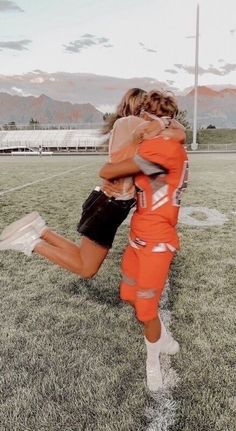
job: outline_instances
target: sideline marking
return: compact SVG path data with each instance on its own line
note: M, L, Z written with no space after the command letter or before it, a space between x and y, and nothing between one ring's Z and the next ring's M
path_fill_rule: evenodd
M215 209L210 209L206 207L192 207L181 207L179 217L178 223L185 224L191 226L205 227L212 226L219 226L225 224L229 219L222 213ZM123 223L129 225L133 214L135 210L135 207L130 213ZM200 220L195 217L194 213L199 213L205 216L205 220ZM236 212L233 213L236 214Z
M210 226L219 226L225 224L228 220L226 216L217 210L215 209L210 209L206 207L182 207L180 210L180 214L179 221L180 223L185 224L191 226L205 227ZM194 213L199 213L205 216L207 218L204 220L200 220L196 217L195 217Z
M74 171L78 169L84 168L88 166L91 166L91 164L88 164L81 166L65 171L61 172L60 174L56 174L49 177L44 178L39 180L34 181L30 183L27 183L21 186L13 187L15 188L8 189L2 192L0 192L0 196L2 196L11 192L19 190L35 184L46 181L53 178L58 177L59 177L68 173Z

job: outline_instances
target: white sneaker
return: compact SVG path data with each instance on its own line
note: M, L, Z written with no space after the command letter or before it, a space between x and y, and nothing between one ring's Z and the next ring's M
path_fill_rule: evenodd
M160 352L163 353L173 355L179 352L180 348L179 343L167 332L163 322L162 321L159 314L159 317L161 325L161 329L160 346Z
M19 232L30 226L34 228L38 233L40 235L41 235L46 226L45 222L39 214L39 213L35 211L31 213L30 213L18 220L14 222L5 228L0 236L0 240L4 240L11 236L13 234L17 232Z
M150 366L147 361L146 366L146 370L147 382L147 386L150 391L155 392L162 388L163 386L163 384L161 372L159 360L159 357L156 362L155 366Z
M27 256L31 256L32 252L37 244L41 241L41 240L38 233L34 228L30 226L26 226L26 227L21 229L20 231L16 232L2 241L0 241L0 251L3 250L9 250L20 251L27 255Z
M162 338L161 336L161 345L160 352L163 353L173 355L179 352L180 348L179 343L169 334L165 334L167 335Z

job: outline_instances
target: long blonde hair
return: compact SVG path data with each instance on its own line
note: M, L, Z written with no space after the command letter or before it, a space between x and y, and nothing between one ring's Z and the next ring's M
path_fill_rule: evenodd
M112 129L114 124L117 119L131 115L139 116L140 113L143 108L144 103L147 92L144 90L137 88L132 88L126 92L117 108L115 113L108 116L105 124L101 133L105 134L109 133Z

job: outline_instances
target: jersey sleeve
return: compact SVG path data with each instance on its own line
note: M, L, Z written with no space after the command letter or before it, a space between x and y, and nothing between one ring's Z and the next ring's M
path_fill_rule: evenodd
M175 163L178 156L178 151L180 144L179 142L169 138L158 137L158 138L143 141L139 146L138 151L134 158L135 163L139 166L142 172L147 175L167 173L175 167Z
M129 116L127 117L123 117L117 120L116 121L113 126L110 137L109 142L109 154L111 158L112 154L123 149L125 146L133 142L133 130L142 120L138 117L133 116Z

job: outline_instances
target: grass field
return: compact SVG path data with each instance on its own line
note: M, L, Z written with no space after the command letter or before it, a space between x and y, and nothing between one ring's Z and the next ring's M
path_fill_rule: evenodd
M231 150L236 151L236 129L200 129L197 133L197 141L199 145L199 150L204 150L202 151L209 150L213 151L216 150ZM186 131L187 140L187 144L190 149L192 141L193 137L193 134L191 130Z
M19 253L0 252L0 431L135 431L234 431L236 406L234 356L235 341L236 209L236 154L190 155L191 173L189 189L183 200L183 206L207 207L222 212L229 219L223 226L195 227L181 224L182 249L178 254L172 267L167 307L171 312L171 330L181 345L181 352L171 360L171 369L178 375L178 385L163 390L158 396L153 397L145 388L145 353L141 326L136 323L131 310L119 301L118 294L120 257L126 243L127 226L121 226L111 253L96 277L91 280L83 280L56 267L39 257L28 258ZM96 172L105 159L101 156L77 157L29 158L0 157L0 229L24 214L36 209L54 229L73 240L78 240L75 228L84 198L98 181ZM171 419L160 420L160 411L165 413L166 405L173 406ZM9 190L32 182L36 183L18 190ZM204 219L199 210L195 216Z

